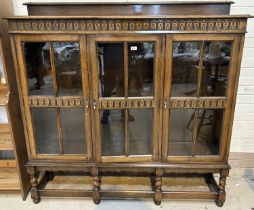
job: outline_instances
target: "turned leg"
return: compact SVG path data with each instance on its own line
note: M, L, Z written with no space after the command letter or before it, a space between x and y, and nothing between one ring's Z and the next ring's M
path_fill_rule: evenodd
M156 205L160 205L161 204L162 196L162 188L161 190L162 181L163 169L156 169L155 183L155 187L154 202Z
M98 172L98 168L94 168L92 169L93 183L93 199L95 204L99 204L100 202L100 178Z
M150 179L152 191L155 191L155 177L153 176L151 176Z
M218 197L216 202L217 206L222 207L225 201L226 195L225 189L226 183L226 177L227 177L229 173L229 169L222 169L220 172L219 184L218 188L219 187Z
M40 199L38 191L38 177L36 176L36 172L35 167L29 167L28 166L27 171L30 176L31 188L32 186L31 191L31 198L33 199L33 203L36 204L40 202Z

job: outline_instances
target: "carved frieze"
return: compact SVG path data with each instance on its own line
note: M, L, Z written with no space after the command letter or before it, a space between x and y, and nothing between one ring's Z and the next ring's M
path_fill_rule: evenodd
M150 108L154 107L154 100L152 99L99 99L98 106L99 109L116 109L133 108L133 109L140 108Z
M84 99L80 97L81 98L75 97L56 97L58 98L50 97L29 97L29 103L30 107L83 107L84 105ZM85 103L87 103L86 101Z
M9 19L9 31L27 31L35 32L33 31L48 32L60 31L64 32L73 31L79 32L108 31L112 32L127 31L164 31L171 32L169 31L178 32L214 32L218 33L223 32L245 32L245 19L231 18L170 18L166 18L158 19L156 18L140 19L88 19L84 18L76 19L57 19Z
M226 106L226 99L171 99L169 102L169 108L208 108L206 109L212 108L210 109L225 108Z
M81 97L48 97L34 96L29 98L29 103L30 107L84 107L89 108L89 101L85 100ZM123 109L128 108L132 109L147 108L154 108L154 98L130 99L119 98L109 99L103 99L99 99L96 103L96 108L101 109ZM171 99L166 103L169 105L168 108L210 108L214 109L219 108L226 108L226 99Z

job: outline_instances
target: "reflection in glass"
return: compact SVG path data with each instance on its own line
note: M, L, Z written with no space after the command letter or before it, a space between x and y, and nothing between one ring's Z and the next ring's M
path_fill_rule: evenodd
M28 82L29 90L29 95L53 95L54 91L53 90L53 82L51 72L50 56L49 51L49 43L47 42L24 42L23 45L26 68Z
M99 69L99 96L102 97L123 97L124 95L124 48L123 43L98 43L97 46L97 53Z
M58 134L56 118L57 118L56 113L56 109L54 108L31 108L32 118L33 128L36 141L36 149L38 154L59 154Z
M78 42L53 42L54 53L55 65L57 77L58 91L58 95L62 96L71 95L82 95L82 77L80 59L80 47Z
M197 88L196 83L197 85L198 68L200 57L201 42L174 42L173 45L173 51L172 72L171 95L172 97L185 96L196 96L197 94Z
M196 155L217 155L219 154L219 150L220 140L223 123L223 110L200 109L198 113L198 121L197 138L195 152Z
M231 43L229 42L205 42L204 58L201 85L201 96L226 96L227 82L229 65L230 59L231 47Z
M193 109L171 109L170 114L169 136L169 155L190 156L192 155L193 137L194 117L195 110Z
M3 150L5 151L0 151L0 160L14 160L15 159L14 152L13 150Z
M64 154L86 154L85 130L84 123L84 113L83 109L73 108L62 108L60 110L61 126L62 134L63 148Z
M153 78L154 56L154 43L150 42L142 42L138 43L128 43L128 95L129 97L142 96L153 96Z
M112 156L125 155L124 132L125 131L124 124L124 110L101 110L100 112L101 126L102 149L102 156Z
M128 122L128 126L129 146L129 154L132 155L147 155L152 154L152 146L153 126L153 110L151 109L141 110L143 109L131 109L130 111L129 109L129 114L128 118L130 118Z

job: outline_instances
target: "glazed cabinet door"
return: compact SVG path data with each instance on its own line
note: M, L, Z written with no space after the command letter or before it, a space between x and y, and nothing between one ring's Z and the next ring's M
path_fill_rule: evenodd
M30 158L57 159L80 159L89 160L92 154L90 124L90 117L88 101L89 95L88 75L86 63L86 44L85 37L81 37L74 35L69 36L43 35L22 35L15 38L15 45L17 49L19 72L18 70L21 92L23 98L24 116L24 120L27 130L26 134L27 136L30 154Z
M93 109L95 150L97 161L108 162L119 162L148 161L157 160L159 157L159 141L158 137L159 123L159 110L158 103L160 99L160 84L161 79L159 61L161 49L160 37L153 35L129 35L124 36L91 36L88 41L90 44L91 60L93 91Z
M237 59L237 50L239 46L239 38L235 35L188 35L168 35L166 39L165 77L164 94L163 123L163 138L162 149L163 159L167 161L201 161L205 162L218 161L223 161L226 153L229 139L229 130L231 106L233 97L234 83L236 77Z

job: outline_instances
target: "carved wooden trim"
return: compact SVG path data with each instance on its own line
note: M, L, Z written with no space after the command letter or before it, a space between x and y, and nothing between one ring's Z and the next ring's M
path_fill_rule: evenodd
M84 19L63 19L59 18L53 19L9 19L9 31L13 32L17 31L30 32L69 32L93 32L95 31L100 32L100 31L104 32L108 31L112 32L116 32L141 31L165 31L169 32L171 31L175 33L178 32L189 32L193 33L198 32L210 32L221 33L225 32L236 33L242 33L246 32L246 19L242 18L206 18L202 17L198 19L196 18L149 18L139 19L141 18L133 19L135 18L127 19Z
M210 108L214 109L219 108L225 108L226 106L226 99L170 99L169 104L169 108Z
M29 106L32 107L84 107L84 99L81 97L46 97L33 96L29 97ZM88 104L88 101L85 101L86 104Z
M116 109L133 108L150 108L154 107L154 99L150 98L146 98L148 99L99 99L98 102L98 108L101 109Z

